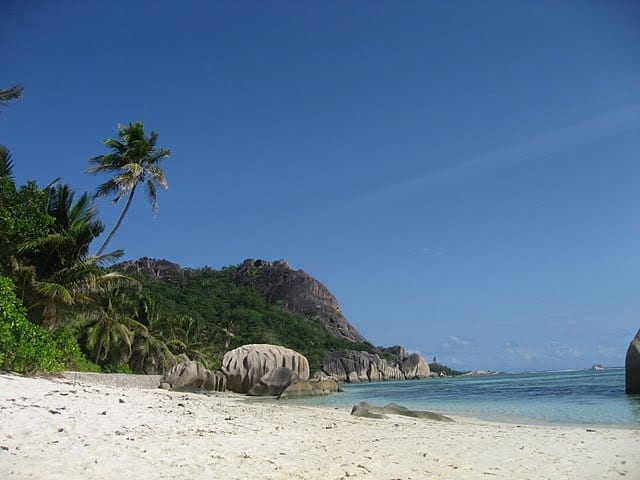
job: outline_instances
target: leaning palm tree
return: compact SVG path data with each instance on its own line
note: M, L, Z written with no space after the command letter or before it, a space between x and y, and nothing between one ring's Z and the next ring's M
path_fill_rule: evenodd
M11 101L18 100L22 95L23 87L19 85L15 85L6 89L0 89L0 106L4 107Z
M119 140L113 139L107 139L104 143L112 152L98 156L90 160L91 167L86 170L87 173L94 174L105 172L115 174L112 178L97 187L96 197L115 195L114 204L128 196L126 204L116 224L97 253L98 256L102 254L121 224L130 206L137 188L139 184L144 184L148 199L156 215L158 210L157 193L157 186L167 189L168 184L163 171L157 164L172 153L168 149L156 148L158 134L152 131L148 138L145 134L142 122L133 122L126 126L118 125Z

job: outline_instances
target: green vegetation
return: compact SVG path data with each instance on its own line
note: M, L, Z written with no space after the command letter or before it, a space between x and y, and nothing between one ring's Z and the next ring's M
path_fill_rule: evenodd
M452 369L445 365L435 362L433 363L429 363L429 367L431 372L448 376L457 376L467 372L464 372Z
M353 343L336 337L312 319L289 313L280 305L271 305L253 287L236 285L231 278L234 266L217 271L207 268L187 272L162 281L153 281L145 277L135 279L105 269L104 264L122 255L122 251L103 253L124 219L138 186L143 185L153 208L157 213L157 186L166 188L167 181L158 163L170 154L169 150L157 148L157 132L146 136L141 121L118 127L118 138L104 141L110 152L91 159L88 174L109 173L113 177L97 187L95 197L113 195L115 203L127 196L127 202L116 224L94 257L89 253L91 245L105 230L90 194L76 196L71 188L57 181L43 188L32 181L17 187L13 175L14 162L8 149L0 146L0 272L2 280L0 347L0 368L25 372L58 371L65 368L119 372L157 372L166 369L181 354L200 360L209 368L217 368L225 351L247 343L272 343L292 348L308 357L312 369L319 369L325 354L330 350L349 349L375 351L371 345ZM20 86L0 91L0 106L19 98L22 92Z
M253 343L271 343L294 349L307 357L312 370L320 369L324 356L328 351L349 349L373 351L372 346L366 343L358 344L334 336L321 325L301 316L290 313L280 306L269 304L261 294L251 287L236 285L231 279L236 267L229 267L219 270L207 268L190 271L183 275L164 281L152 280L140 276L144 294L156 301L156 316L150 324L150 331L165 341L174 354L186 353L190 358L197 358L210 367L217 367L224 352L244 344Z
M157 187L167 188L167 181L158 163L170 155L170 151L156 147L158 133L152 132L147 138L141 121L118 127L118 138L104 141L110 152L91 159L88 174L109 173L112 177L97 187L95 196L85 193L78 195L68 186L56 180L43 188L32 181L17 186L13 174L14 162L8 149L0 145L0 368L29 373L73 369L99 371L156 373L167 369L181 354L201 361L210 368L219 368L224 352L247 343L270 343L288 347L306 355L312 370L320 369L325 353L337 350L378 351L368 343L356 344L335 336L313 318L313 311L306 316L292 314L281 305L272 305L253 287L233 283L232 278L235 268L189 270L161 280L152 280L146 277L132 278L105 267L124 253L120 251L104 252L125 217L138 186L144 187L155 214L157 210ZM94 256L89 253L93 243L105 230L93 198L114 195L114 204L127 196L126 204L116 224ZM0 108L21 97L23 88L16 86L0 91Z
M0 275L0 369L16 371L25 373L48 372L57 372L68 366L74 366L87 370L93 367L84 359L74 337L70 335L68 331L62 330L53 335L45 329L29 321L26 316L26 312L15 295L13 284L9 278Z

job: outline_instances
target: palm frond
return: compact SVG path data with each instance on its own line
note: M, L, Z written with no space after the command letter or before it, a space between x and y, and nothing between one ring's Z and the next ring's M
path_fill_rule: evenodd
M59 301L66 305L73 305L74 301L73 296L69 290L62 285L57 283L49 282L44 282L40 281L34 283L35 290L42 295L46 296L50 299Z
M158 208L157 193L156 188L154 183L148 180L145 184L145 189L148 201L151 204L154 216L158 216Z
M7 177L14 183L13 170L14 164L12 160L12 156L8 148L0 144L0 177Z
M112 263L121 258L124 254L124 249L118 249L111 252L108 252L99 256L97 263L102 266L108 265Z
M119 192L119 187L117 183L112 179L111 179L103 183L98 186L94 197L102 197L109 196L118 192Z
M150 178L157 184L161 186L162 188L167 189L168 187L168 183L163 170L156 165L152 165L147 168L147 173Z
M14 101L18 99L22 96L23 87L19 85L15 85L6 89L0 89L0 106L6 106L9 102Z

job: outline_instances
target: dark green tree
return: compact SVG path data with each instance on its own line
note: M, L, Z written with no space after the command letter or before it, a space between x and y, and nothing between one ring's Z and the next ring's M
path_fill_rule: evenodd
M105 272L98 267L100 263L121 255L120 250L101 257L93 257L88 254L90 243L105 229L97 217L97 211L90 196L86 194L81 195L78 201L74 202L74 193L68 186L59 184L46 189L44 211L52 221L48 227L48 234L20 242L18 249L18 261L14 262L12 275L16 282L16 290L28 311L32 320L50 329L55 329L64 319L66 314L91 301L90 293L102 284L123 276L116 273Z
M33 181L17 188L10 176L0 175L0 271L8 276L18 263L24 264L28 259L25 250L27 245L43 241L48 235L54 220L46 211L47 195Z

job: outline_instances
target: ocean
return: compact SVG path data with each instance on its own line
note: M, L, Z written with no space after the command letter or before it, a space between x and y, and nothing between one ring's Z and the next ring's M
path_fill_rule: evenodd
M472 417L485 420L515 423L598 425L640 427L640 395L625 395L624 390L624 368L612 368L599 371L590 370L541 372L470 377L434 378L423 380L350 384L342 384L344 392L326 397L318 397L300 400L301 404L340 408L351 407L362 400L379 407L392 402L414 409L428 410L444 414Z

